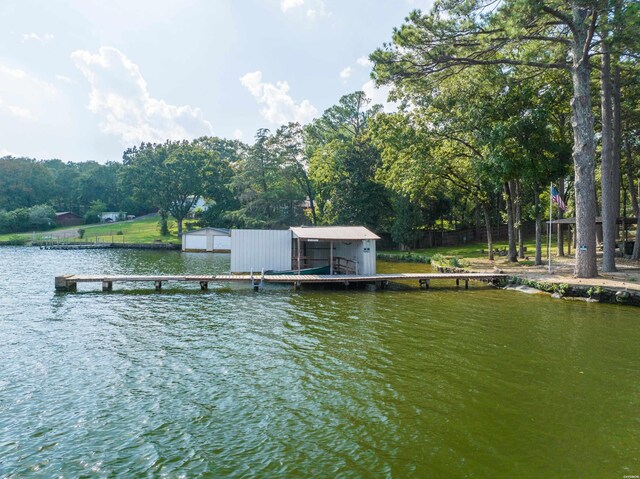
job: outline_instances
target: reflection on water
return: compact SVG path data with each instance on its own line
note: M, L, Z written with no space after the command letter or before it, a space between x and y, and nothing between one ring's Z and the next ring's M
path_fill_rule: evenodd
M228 255L98 250L76 251L43 251L33 248L1 248L0 253L0 340L4 365L0 370L0 477L154 476L309 477L619 477L640 471L640 394L640 332L636 309L563 301L496 290L474 283L469 291L434 282L428 292L411 285L380 292L325 290L292 291L287 286L272 286L256 294L245 285L217 285L202 293L195 285L171 284L171 291L159 294L135 284L118 284L114 293L100 293L100 285L82 284L77 294L54 294L53 277L62 273L159 274L213 274L229 271ZM380 270L426 268L422 265L381 265Z

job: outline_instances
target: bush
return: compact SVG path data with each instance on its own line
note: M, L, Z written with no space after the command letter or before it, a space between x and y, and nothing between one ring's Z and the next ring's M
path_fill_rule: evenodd
M77 230L79 238L82 239L84 238L86 231L84 228L80 228Z
M41 231L49 229L55 224L55 212L53 208L47 205L37 205L31 208L20 208L10 211L0 211L0 233L15 233L31 231Z

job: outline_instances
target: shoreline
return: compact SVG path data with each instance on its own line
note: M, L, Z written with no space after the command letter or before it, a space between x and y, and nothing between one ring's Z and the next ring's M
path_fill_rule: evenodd
M613 273L600 273L596 278L574 278L573 273L573 258L565 257L555 259L550 274L546 266L528 266L494 260L476 259L467 260L470 265L463 270L470 272L482 272L493 271L508 274L509 278L502 287L521 292L531 292L518 287L532 288L542 293L550 294L553 298L623 305L640 306L640 265L629 260L617 258L618 271ZM455 269L434 265L439 270L445 271Z

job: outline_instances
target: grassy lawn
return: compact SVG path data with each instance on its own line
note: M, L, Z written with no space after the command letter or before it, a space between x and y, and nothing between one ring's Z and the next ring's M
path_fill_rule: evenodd
M424 256L431 258L435 255L441 255L446 258L470 259L479 258L485 258L488 256L487 249L487 242L481 243L472 243L456 246L444 246L412 250L410 254ZM526 248L525 255L530 257L532 265L535 254L535 238L524 242ZM508 248L508 241L500 241L493 244L494 249L503 250ZM389 250L387 251L378 251L378 253L388 255L406 255L408 252ZM543 256L546 256L546 244L547 238L543 235L542 242ZM554 236L552 247L552 253L555 252L556 245ZM519 264L526 265L527 260L520 260ZM499 259L503 257L496 254L494 258Z
M12 234L0 235L0 242L21 239L29 241L33 239L45 239L57 231L85 229L84 239L70 238L66 240L71 242L84 241L140 243L152 243L156 241L161 241L165 243L179 243L177 236L177 224L175 220L169 219L170 236L161 236L159 230L159 216L155 215L138 219L108 224L86 225L75 227L64 227L44 232Z

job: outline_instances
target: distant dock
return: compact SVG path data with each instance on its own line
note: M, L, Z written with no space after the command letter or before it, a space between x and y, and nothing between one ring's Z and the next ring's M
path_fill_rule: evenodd
M163 284L171 282L198 284L201 290L207 290L210 283L218 283L241 282L248 283L253 289L257 290L266 284L290 284L296 289L300 289L303 284L341 284L347 287L353 283L361 283L373 285L378 289L384 289L390 281L418 281L421 287L428 289L432 280L453 280L458 287L462 281L468 290L470 281L480 281L494 284L509 277L505 274L479 273L394 273L392 274L358 275L300 275L290 274L280 275L258 274L192 275L71 275L56 276L55 281L55 290L60 291L76 291L78 283L101 283L103 291L112 291L114 283L138 282L153 283L156 291L162 291Z
M48 241L50 242L33 242L32 245L44 250L77 250L100 249L125 249L148 250L180 250L181 248L180 244L166 243L133 243L103 242L93 243L89 242L81 243Z

